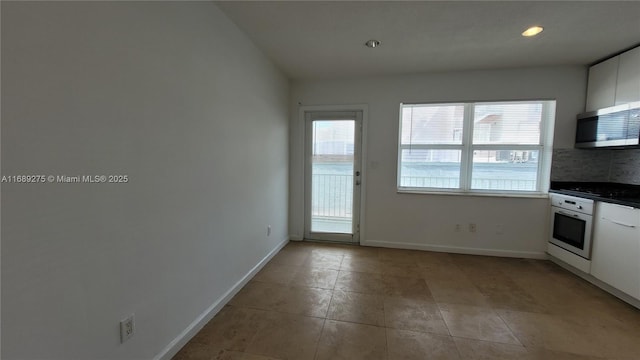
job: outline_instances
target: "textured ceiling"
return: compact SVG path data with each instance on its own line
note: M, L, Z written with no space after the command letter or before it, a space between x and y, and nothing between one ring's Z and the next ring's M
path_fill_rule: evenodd
M611 1L570 2L566 1L453 1L445 2L423 1L408 2L330 1L260 1L256 2L230 1L216 4L292 79L352 77L393 74L578 64L590 64L640 43L640 1L615 2ZM541 25L546 29L535 38L523 38L520 33L531 25ZM368 39L377 39L383 43L380 47L371 50L363 45Z

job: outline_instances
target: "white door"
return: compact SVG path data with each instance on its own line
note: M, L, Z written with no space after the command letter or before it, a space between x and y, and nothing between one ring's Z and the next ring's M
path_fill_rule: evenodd
M334 241L359 243L360 209L361 159L361 145L362 111L317 111L305 113L305 129L306 133L305 152L305 239Z

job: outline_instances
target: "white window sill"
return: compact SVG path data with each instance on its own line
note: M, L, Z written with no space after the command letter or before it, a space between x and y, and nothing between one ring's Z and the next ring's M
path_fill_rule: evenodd
M398 188L396 193L403 194L430 195L439 195L468 196L490 197L511 198L549 198L548 193L534 192L524 192L520 193L512 192L496 192L474 191L458 191L442 190L444 191L417 189L416 190L404 188Z

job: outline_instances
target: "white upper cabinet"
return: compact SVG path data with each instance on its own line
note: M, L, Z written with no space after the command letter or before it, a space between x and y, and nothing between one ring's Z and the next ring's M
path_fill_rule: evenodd
M637 47L620 55L616 89L615 105L625 104L631 102L640 101L640 47Z
M586 111L592 111L612 106L633 102L640 101L640 46L621 54L589 68L589 73L586 106Z
M602 108L613 106L615 102L617 76L619 61L619 57L615 57L590 67L589 71L587 95L586 111L593 111Z

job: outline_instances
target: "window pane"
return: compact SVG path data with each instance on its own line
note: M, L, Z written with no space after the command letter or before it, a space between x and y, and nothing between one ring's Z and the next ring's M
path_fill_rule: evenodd
M402 113L402 131L401 142L403 145L416 144L462 144L462 134L464 110L464 105L450 105L418 105L403 106Z
M402 149L402 161L400 179L400 187L435 188L459 188L460 184L460 174L461 150L422 149L418 150Z
M473 163L471 189L497 190L536 191L537 187L537 173L538 167L539 151L524 150L475 150L473 156Z
M473 144L540 144L540 127L542 116L542 102L530 103L500 104L476 104L474 112Z

